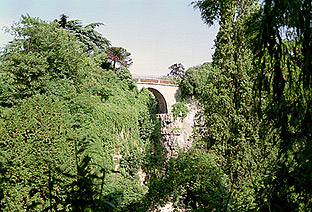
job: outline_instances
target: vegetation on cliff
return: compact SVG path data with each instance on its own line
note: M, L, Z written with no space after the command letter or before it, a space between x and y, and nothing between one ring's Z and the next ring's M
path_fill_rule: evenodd
M212 62L188 69L185 73L182 65L172 66L172 78L177 77L182 96L188 101L190 96L196 99L200 108L194 129L194 144L187 150L181 150L176 157L166 158L159 143L161 137L155 115L151 114L156 103L147 90L138 91L127 67L132 63L129 52L122 48L112 48L108 40L94 30L100 23L83 26L78 20L71 21L63 14L60 20L49 22L25 16L8 30L16 37L1 52L0 65L0 209L4 211L148 211L170 200L174 207L195 211L311 211L312 171L311 159L312 113L312 69L311 0L265 0L261 2L250 0L198 0L191 4L201 12L202 20L210 26L217 22L220 27L215 44L215 51ZM187 109L183 101L173 106L173 115L185 117ZM114 61L108 54L116 50L123 50L119 61ZM122 67L115 67L118 62Z
M148 171L154 164L153 153L159 139L158 126L154 115L149 112L155 101L146 90L138 91L128 70L124 68L118 68L115 75L111 69L101 69L103 53L99 54L85 50L85 44L79 41L75 33L61 27L57 20L49 23L36 18L24 16L10 28L10 32L15 35L15 39L9 43L1 53L0 88L0 166L1 184L0 188L1 210L6 211L99 211L114 210L118 211L131 210L133 204L140 201L147 191L147 187L142 185L138 174L140 170Z
M227 193L224 193L223 211L311 211L311 167L311 131L312 127L311 108L312 95L311 90L311 68L312 64L311 43L311 1L282 1L267 0L258 5L258 1L218 1L202 0L193 2L194 7L200 10L205 23L211 25L218 21L220 26L215 45L215 52L213 56L213 62L187 70L183 79L179 84L183 95L193 95L198 99L200 105L203 109L199 115L197 130L195 134L198 149L205 151L216 158L222 172L227 176L225 186Z

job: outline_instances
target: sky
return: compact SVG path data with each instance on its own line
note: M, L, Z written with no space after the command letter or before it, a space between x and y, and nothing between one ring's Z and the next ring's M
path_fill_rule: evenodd
M21 16L28 14L33 17L37 17L48 22L59 18L61 14L65 14L69 16L69 20L78 19L85 25L96 22L101 22L105 24L95 29L110 41L112 45L125 48L131 55L134 64L129 68L132 74L161 76L169 73L168 67L176 63L181 63L187 68L199 65L212 60L213 48L214 41L218 30L218 26L209 27L204 24L200 17L200 12L189 5L193 0L0 0L0 43L1 48L9 41L13 39L9 34L4 33L3 28L9 26L14 22L20 20Z

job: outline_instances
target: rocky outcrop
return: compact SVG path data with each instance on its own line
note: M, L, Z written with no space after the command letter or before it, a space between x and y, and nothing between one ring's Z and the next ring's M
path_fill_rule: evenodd
M186 117L182 120L181 116L177 117L177 119L174 119L172 114L161 114L157 117L161 124L161 133L163 137L163 142L162 144L167 153L168 157L176 156L179 148L187 148L191 147L192 143L192 139L193 127L197 110L196 106L192 104L187 105L189 111Z

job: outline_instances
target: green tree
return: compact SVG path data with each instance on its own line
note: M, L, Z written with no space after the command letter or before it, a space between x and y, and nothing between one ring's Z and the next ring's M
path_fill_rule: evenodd
M55 22L48 23L37 18L22 15L22 19L11 27L11 33L15 35L15 39L9 43L1 54L0 83L0 178L0 206L3 211L112 211L138 210L132 206L141 201L147 191L147 187L141 185L138 174L145 167L152 166L146 164L150 157L155 142L159 139L156 118L150 113L149 108L151 98L145 91L139 92L132 83L128 70L122 70L117 75L109 70L104 71L100 66L96 57L92 57L83 51L83 45L71 31L59 27L59 23ZM122 156L114 161L115 156ZM143 121L142 116L148 119Z
M112 64L113 68L113 72L115 73L116 67L116 65L121 65L119 66L127 68L131 66L133 62L132 63L131 55L127 50L121 47L109 47L108 49L107 47L106 54L107 54L106 59Z
M81 21L79 20L68 20L68 16L64 14L60 15L60 20L57 21L63 29L69 30L71 32L75 34L75 35L78 39L80 41L84 44L84 50L86 53L93 54L97 54L105 52L105 51L109 45L110 47L110 41L104 37L103 36L103 35L96 31L95 28L104 25L103 23L92 23L85 26L83 26Z
M81 45L71 33L60 28L56 22L48 23L37 18L33 18L23 15L21 21L12 26L11 31L16 37L4 50L1 56L2 63L1 70L1 113L1 162L6 170L3 174L4 180L2 185L4 194L0 206L5 210L29 211L58 210L73 208L74 204L69 204L68 198L69 194L67 189L79 181L80 169L85 169L82 163L88 156L78 139L73 139L78 132L73 125L73 117L68 107L69 100L81 93L87 73L85 68L95 69L96 65L82 52ZM75 190L70 191L70 195L83 188L76 186ZM82 207L88 208L91 204L86 204ZM82 180L87 181L86 175ZM77 149L83 154L78 154Z
M55 82L59 86L68 87L69 91L73 89L78 90L86 73L85 70L89 64L87 60L82 60L84 54L79 49L81 46L74 36L68 32L58 28L58 24L54 23L49 24L37 18L35 19L28 16L22 16L21 21L13 25L9 32L15 35L15 39L10 44L6 46L1 56L2 65L1 66L1 76L3 83L0 89L2 91L0 95L1 105L11 106L22 101L26 98L36 94L51 93L51 83ZM53 92L58 92L57 90L53 89Z
M263 211L309 211L311 207L311 174L311 167L309 163L311 155L311 59L311 1L282 1L267 0L256 10L252 6L254 2L242 1L214 1L204 0L193 2L194 6L200 9L204 21L210 25L219 20L220 30L217 37L216 50L213 59L214 71L218 75L214 78L222 84L218 88L219 96L224 95L223 101L213 100L217 105L222 104L224 108L230 109L230 113L209 106L209 100L202 104L205 109L216 112L217 119L212 119L213 115L207 116L208 112L202 112L206 122L204 126L209 126L208 138L218 134L223 139L232 134L233 140L220 147L227 146L226 151L230 145L240 147L234 154L241 153L242 145L254 140L253 146L252 160L257 167L260 178L252 181L253 192L251 196L256 208ZM233 163L225 173L232 173L234 185L240 175L233 175L236 171ZM225 160L233 158L232 162L240 162L242 168L245 160L225 155ZM223 131L214 130L214 125L220 127ZM248 131L242 129L243 125L250 126ZM253 66L249 66L251 60L255 62ZM255 105L251 100L253 96L255 100ZM231 122L223 117L230 117ZM256 117L253 111L258 111ZM242 143L243 138L249 138ZM247 153L242 157L249 157ZM224 87L221 82L226 82ZM230 105L228 100L233 100ZM239 192L244 197L244 192ZM230 107L224 107L227 103ZM260 148L254 148L256 144ZM253 172L249 172L251 177Z
M187 151L180 151L177 158L170 158L169 162L165 164L162 171L155 171L151 173L152 177L150 183L149 192L146 196L145 202L147 203L145 211L150 210L157 205L165 203L170 200L175 208L179 209L197 211L226 211L227 203L226 175L222 171L220 166L216 161L215 155L209 153L204 150L194 148Z
M273 162L276 157L276 152L270 141L263 138L261 130L262 122L254 112L253 89L253 79L254 75L253 70L253 56L245 30L245 23L256 10L256 1L215 1L205 0L193 2L193 5L201 11L204 22L210 25L218 20L220 26L215 45L216 48L213 57L212 67L203 72L204 77L202 83L195 77L197 83L183 83L192 93L197 94L201 105L203 109L200 114L202 125L197 128L198 132L196 136L200 142L199 145L203 146L213 154L218 155L218 163L222 164L222 169L228 178L227 188L228 194L226 202L228 211L254 210L257 206L256 197L256 186L261 183L262 177L267 167ZM194 76L189 78L193 80Z
M192 67L186 70L184 78L183 78L179 84L179 85L181 92L182 97L191 96L198 97L204 92L205 88L205 86L208 82L208 76L207 71L209 71L213 70L212 64L210 63L203 63L205 64L196 67Z
M66 109L60 102L53 102L51 98L43 95L36 95L27 99L21 107L16 106L10 109L7 108L2 110L2 116L0 120L1 161L6 170L4 176L5 180L2 185L4 195L1 201L1 205L4 211L30 211L28 210L42 211L46 208L57 203L60 206L65 197L65 190L61 188L69 185L73 180L69 177L65 177L63 173L74 175L74 143L67 141L66 132L69 128Z
M257 57L256 63L258 72L256 80L255 95L258 103L257 107L259 115L264 118L267 123L273 122L275 124L269 124L264 127L267 132L274 132L274 134L265 134L279 149L278 159L273 167L272 171L268 172L264 187L258 192L262 210L289 211L311 211L311 197L312 183L311 172L312 168L311 163L311 150L312 120L311 116L312 90L312 71L311 13L312 5L310 0L283 1L265 0L263 3L259 12L255 14L249 23L254 53Z

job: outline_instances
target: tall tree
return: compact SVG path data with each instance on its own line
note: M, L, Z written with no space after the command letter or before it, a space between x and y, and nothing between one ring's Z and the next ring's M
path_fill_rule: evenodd
M49 25L44 21L26 16L22 16L21 21L15 24L9 31L15 35L15 39L7 45L1 55L2 63L1 67L3 72L1 76L9 79L2 79L6 82L0 95L1 104L5 104L11 106L21 101L26 98L36 94L42 94L52 92L49 88L51 80L59 83L63 83L63 86L78 86L82 79L86 73L84 69L87 65L83 63L83 59L84 55L81 49L81 45L71 33L62 29L58 28L58 24L53 22Z
M57 21L60 25L61 27L70 31L75 34L79 41L81 41L84 45L85 46L84 51L90 54L97 54L105 51L110 44L110 41L107 39L101 34L94 29L105 24L99 22L95 23L92 23L85 26L83 26L81 21L79 20L68 20L68 16L64 14L62 14L59 21Z
M312 158L312 57L312 31L311 18L312 4L311 0L288 0L284 1L268 0L264 0L261 9L249 23L254 53L257 57L257 61L256 97L259 114L264 117L267 123L274 122L265 128L267 132L275 132L273 136L267 135L275 144L279 149L279 156L273 171L269 174L264 188L259 191L259 201L261 201L263 210L302 211L311 211L312 185L312 167L310 162Z
M67 197L65 187L69 187L75 180L75 175L80 164L75 165L75 140L69 138L73 132L71 128L72 124L68 109L64 103L70 98L77 95L82 84L82 81L86 74L84 70L88 66L85 55L80 48L80 44L72 34L62 29L54 22L50 23L28 16L22 16L21 21L14 24L11 28L11 32L15 34L15 38L5 48L1 55L2 65L0 70L1 86L0 108L6 115L0 117L1 164L7 169L3 176L5 180L1 186L5 190L0 204L4 211L12 210L23 211L35 210L40 211L47 209L51 210L65 205L63 201Z
M185 74L185 66L184 68L183 64L179 63L176 63L172 65L167 68L170 70L170 73L167 75L175 77L183 78Z
M114 74L116 70L116 65L121 65L119 66L127 68L131 66L133 62L132 63L131 55L127 50L121 47L108 47L106 51L107 56L106 57L108 61L112 63L113 69Z
M261 176L265 169L275 158L275 152L267 140L261 140L261 121L254 112L254 105L252 89L253 87L253 55L245 31L245 23L256 10L256 1L251 0L233 1L218 1L205 0L193 2L194 7L199 9L205 23L211 25L217 21L220 26L215 45L216 48L213 57L212 67L206 71L207 78L205 77L206 84L204 88L199 88L200 93L199 98L203 109L201 116L204 121L204 125L198 129L198 139L201 140L209 151L217 155L223 171L228 177L228 194L226 204L224 210L230 210L237 211L254 209L258 203L254 201L256 191L255 187L261 180Z
M133 204L140 202L147 190L147 186L142 186L137 173L146 165L146 161L154 156L150 154L152 147L151 140L159 138L155 118L149 112L150 97L148 91L138 92L133 86L130 73L126 69L115 75L112 71L103 72L95 58L83 51L82 44L73 33L60 27L57 22L49 22L23 15L22 19L11 27L11 31L16 37L0 53L0 178L0 211L133 211L139 209ZM114 155L123 156L117 161L113 161Z

